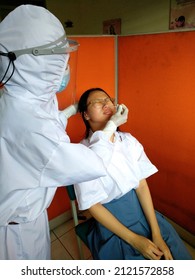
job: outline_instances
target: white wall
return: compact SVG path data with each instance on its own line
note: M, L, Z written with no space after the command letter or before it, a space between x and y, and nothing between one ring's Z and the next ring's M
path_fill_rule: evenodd
M47 9L56 15L61 20L62 24L69 19L73 22L74 28L65 28L68 35L86 35L103 34L103 26L102 21L112 19L121 18L122 22L122 27L121 34L124 35L138 33L143 33L164 32L168 31L169 21L170 0L99 0L46 0Z

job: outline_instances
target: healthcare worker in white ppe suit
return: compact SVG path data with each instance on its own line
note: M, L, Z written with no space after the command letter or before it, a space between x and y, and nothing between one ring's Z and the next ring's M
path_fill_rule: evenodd
M31 5L23 5L18 7L7 16L0 24L0 82L1 86L0 109L0 259L50 259L50 238L47 213L47 209L53 198L57 187L94 179L105 175L105 168L100 158L95 152L98 145L104 146L104 142L107 141L106 134L109 126L105 127L105 131L95 132L89 148L85 147L81 144L71 144L65 130L68 118L77 112L76 106L72 105L63 111L59 111L56 95L61 86L66 87L68 76L68 60L73 50L67 40L63 26L56 17L44 8ZM111 129L127 121L118 111L113 118Z

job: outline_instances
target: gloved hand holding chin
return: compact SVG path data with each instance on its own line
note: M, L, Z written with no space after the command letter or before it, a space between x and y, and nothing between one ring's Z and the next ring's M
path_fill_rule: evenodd
M119 105L117 105L117 110L115 114L110 118L110 121L113 121L116 126L117 127L118 127L123 124L127 122L128 116L128 108L123 104Z
M115 114L113 115L112 116L108 122L103 130L106 134L110 136L116 131L117 127L118 127L123 124L127 122L128 116L128 111L129 111L127 107L123 104L117 106L117 110Z

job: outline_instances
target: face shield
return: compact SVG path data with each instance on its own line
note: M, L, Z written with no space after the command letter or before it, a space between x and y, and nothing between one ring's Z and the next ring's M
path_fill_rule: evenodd
M68 106L75 103L76 101L76 84L77 64L77 60L78 52L76 51L70 52L66 68L64 72L64 75L62 79L61 88L57 93L57 97L59 104L59 109L62 110ZM69 40L69 44L73 44L71 43L75 41L73 41Z
M77 52L79 44L76 41L67 39L64 33L64 35L55 41L51 43L36 47L28 48L19 50L7 51L0 51L1 61L2 66L0 73L0 87L3 87L11 78L14 74L15 69L15 65L14 63L20 55L29 54L36 56L49 55L60 55L58 54L66 55L65 64L66 68L64 70L61 81L61 85L59 85L59 92L61 91L62 95L66 94L66 103L74 103L75 99L76 89L76 76L77 56ZM6 69L3 72L2 69ZM61 90L60 89L61 86Z

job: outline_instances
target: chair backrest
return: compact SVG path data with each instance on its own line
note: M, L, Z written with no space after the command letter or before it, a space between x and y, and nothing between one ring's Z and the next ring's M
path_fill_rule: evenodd
M74 189L74 185L70 185L66 186L66 187L68 194L69 197L71 201L76 200L76 197Z

